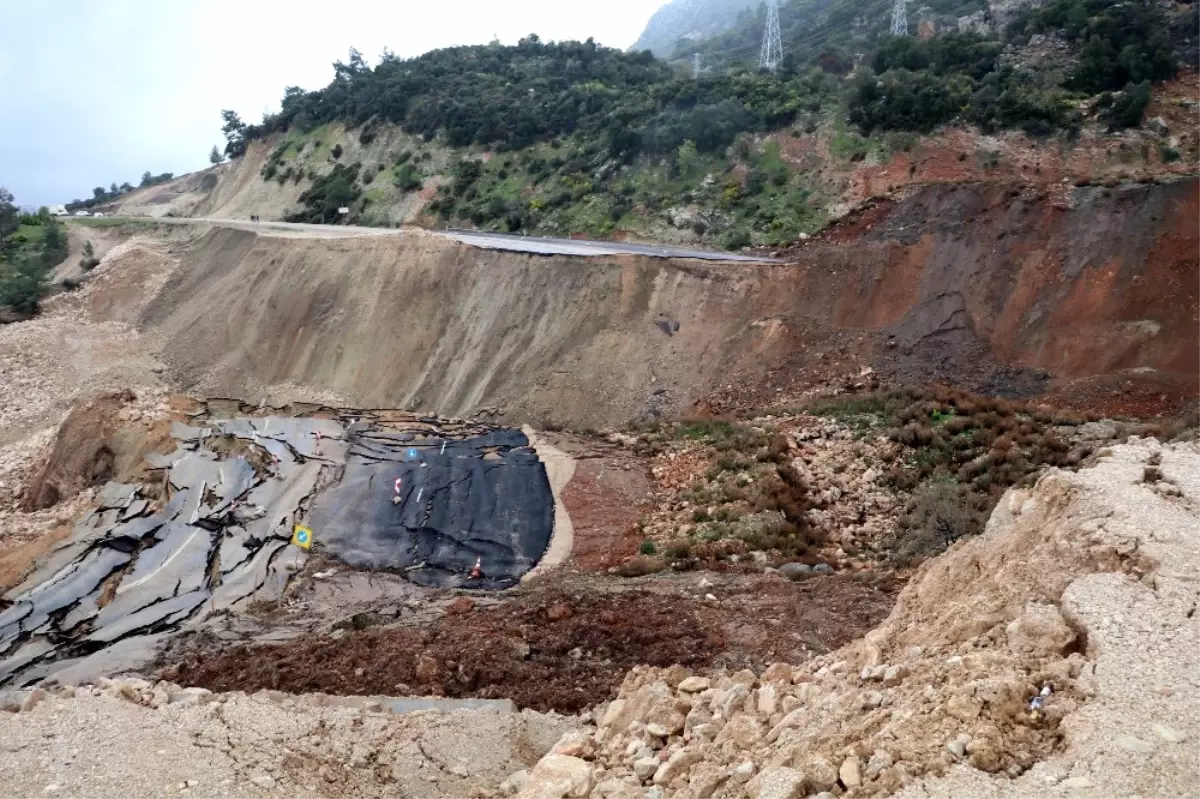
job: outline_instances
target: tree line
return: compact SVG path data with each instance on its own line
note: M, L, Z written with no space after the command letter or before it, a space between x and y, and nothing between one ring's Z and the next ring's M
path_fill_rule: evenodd
M136 187L129 182L125 182L119 185L115 182L107 189L101 186L93 188L91 198L74 200L65 206L68 211L83 210L110 203L133 191L138 188L144 188L168 182L174 178L174 173L168 172L156 175L147 170L142 176L140 183Z
M68 241L65 225L50 215L49 210L43 206L36 214L21 214L17 208L12 193L0 186L0 306L25 315L36 314L48 286L48 278L53 269L67 257Z
M751 57L730 60L696 79L645 51L628 53L586 42L544 42L532 34L514 46L490 45L446 48L405 60L386 51L373 69L358 51L334 65L335 79L321 91L286 88L280 111L247 125L232 111L223 112L226 156L242 156L249 141L294 128L304 131L335 120L360 129L365 143L379 124L392 123L428 140L440 135L449 146L485 145L500 151L523 149L539 141L572 135L603 142L614 159L674 153L685 140L710 153L728 147L738 133L771 131L792 124L799 116L841 103L864 133L873 130L925 131L958 118L986 129L1021 128L1038 135L1079 126L1078 99L1106 91L1123 107L1109 115L1115 127L1139 122L1150 82L1171 77L1179 66L1179 45L1197 25L1194 5L1181 24L1154 0L1051 0L1040 7L1026 7L1004 31L984 34L955 32L926 39L890 36L871 21L861 28L853 21L883 0L861 3L794 0L780 13L817 23L790 27L789 57L777 73L760 72ZM1002 63L1005 46L1023 46L1036 32L1060 35L1079 49L1078 65L1066 75L1037 76ZM753 20L708 46L728 55L746 48ZM983 7L979 0L935 0L935 12L956 14ZM866 61L855 68L854 48L867 47Z

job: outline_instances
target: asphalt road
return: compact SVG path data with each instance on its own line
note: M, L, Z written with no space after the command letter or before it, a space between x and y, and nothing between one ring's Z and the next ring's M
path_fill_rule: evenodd
M432 229L427 232L479 248L547 255L565 255L589 257L599 257L621 255L639 255L662 258L693 259L722 262L767 263L779 263L776 259L724 252L667 246L607 241L550 238L453 229ZM234 219L161 217L152 220L159 223L180 225L203 224L228 228L250 230L267 230L298 235L326 237L387 236L406 235L406 229L397 229L276 222L254 222ZM145 217L127 217L128 219L145 221Z

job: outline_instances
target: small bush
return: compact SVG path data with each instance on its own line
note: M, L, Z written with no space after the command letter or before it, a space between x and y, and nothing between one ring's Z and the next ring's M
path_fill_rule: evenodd
M1178 161L1181 159L1181 154L1178 149L1165 145L1159 149L1160 157L1163 163L1170 163Z
M335 144L331 151L331 156L335 161L340 159L344 151L342 147L339 142L339 144Z
M79 265L82 270L86 272L90 271L100 264L100 259L96 258L93 245L90 241L86 241L82 250L82 256Z
M210 173L204 176L201 181L201 189L204 191L210 191L216 187L218 183L218 178L216 174Z
M652 556L657 554L657 545L652 541L646 540L639 546L639 554L645 556Z
M667 564L659 558L640 556L623 563L616 567L615 573L623 577L639 577L662 572L667 568Z
M1143 471L1143 483L1152 484L1163 480L1163 472L1158 466L1146 466Z
M680 560L688 558L691 554L692 544L688 539L679 539L667 543L664 548L664 553L667 558L673 560Z
M901 532L896 542L895 555L900 562L907 564L914 560L942 550L960 538L976 535L983 530L987 511L981 510L969 487L953 481L940 480L921 485L914 493L906 513L900 521Z
M721 245L724 249L731 250L737 250L748 246L752 243L749 233L742 229L738 228L728 232L721 238Z

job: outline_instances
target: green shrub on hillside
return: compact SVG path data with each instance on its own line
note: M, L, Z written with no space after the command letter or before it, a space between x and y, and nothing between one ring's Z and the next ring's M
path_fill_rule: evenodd
M304 205L304 209L285 216L285 221L307 223L332 224L348 221L339 212L340 207L350 207L362 195L362 190L357 181L362 164L356 163L349 166L337 163L331 173L316 178L313 183L300 197L300 202Z
M28 257L15 263L0 265L0 306L7 306L21 314L36 314L40 308L40 301L46 290L49 270L36 258Z

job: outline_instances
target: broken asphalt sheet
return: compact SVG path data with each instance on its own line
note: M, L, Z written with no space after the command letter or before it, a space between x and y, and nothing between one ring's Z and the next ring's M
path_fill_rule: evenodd
M422 585L497 589L511 586L543 556L553 531L554 501L546 471L521 431L498 430L462 440L448 440L409 434L360 433L352 435L342 480L318 496L311 515L314 537L324 550L354 567L403 571L409 579ZM478 563L482 576L470 576Z
M297 523L312 528L315 549L361 569L394 571L421 585L498 589L511 586L543 557L553 532L554 500L545 469L522 432L406 415L381 423L379 416L357 412L331 418L260 416L172 424L175 452L147 457L150 468L164 471L149 486L109 483L97 493L97 507L76 525L72 537L42 557L28 576L0 600L0 684L28 685L68 668L91 670L145 656L162 637L221 612L243 612L251 602L279 600L310 554L288 542Z
M75 527L73 536L36 563L33 573L3 598L7 604L0 612L0 683L21 683L53 675L55 662L72 663L124 640L173 631L191 619L256 600L278 600L307 555L281 551L313 490L326 456L339 466L345 450L340 423L324 419L263 418L210 422L205 428L175 423L171 430L179 445L171 455L148 457L149 467L166 470L161 484L169 499L152 501L144 486L108 483L97 493L97 508ZM270 466L256 468L244 453L249 453Z

